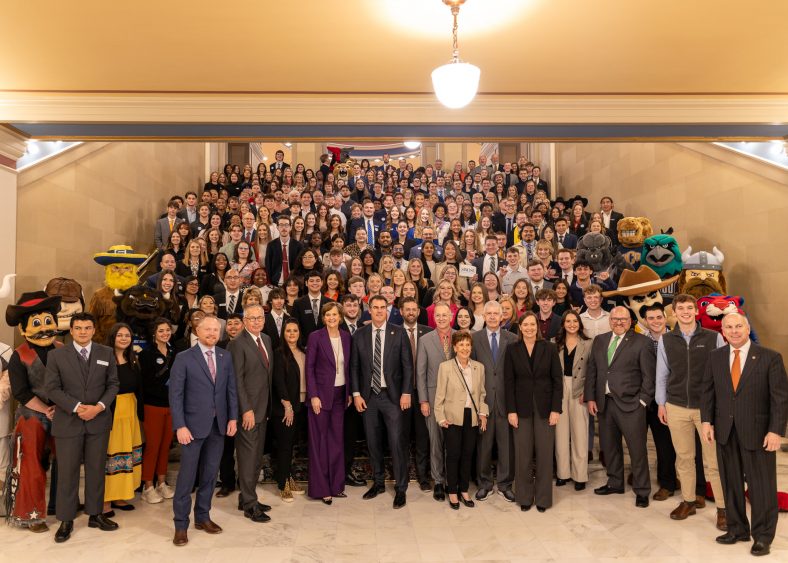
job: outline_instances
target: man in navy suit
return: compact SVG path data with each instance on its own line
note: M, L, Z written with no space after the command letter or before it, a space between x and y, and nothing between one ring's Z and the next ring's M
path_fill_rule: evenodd
M383 227L383 225L379 220L375 218L375 206L371 200L366 199L363 204L361 217L357 219L353 219L348 222L347 229L348 240L355 237L355 234L358 228L363 228L367 236L367 244L374 247L378 234Z
M198 341L196 345L177 355L170 371L169 388L169 400L173 423L178 441L181 445L181 461L173 503L175 530L173 542L177 547L188 543L187 532L191 507L191 495L199 465L200 478L195 503L195 527L211 534L221 533L222 529L210 519L211 499L224 446L224 436L235 436L237 417L239 411L232 357L228 352L216 346L220 334L221 326L218 319L212 315L207 315L196 328Z
M577 236L568 231L568 223L567 218L561 217L555 220L555 226L556 238L561 248L572 249L576 249L578 241Z

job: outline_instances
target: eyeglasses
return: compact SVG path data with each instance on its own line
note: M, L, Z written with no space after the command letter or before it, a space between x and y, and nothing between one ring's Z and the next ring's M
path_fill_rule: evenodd
M619 323L623 323L632 320L629 318L620 318L610 317L610 321L613 322Z
M245 318L250 321L254 322L258 322L264 320L264 317L262 316L246 316Z

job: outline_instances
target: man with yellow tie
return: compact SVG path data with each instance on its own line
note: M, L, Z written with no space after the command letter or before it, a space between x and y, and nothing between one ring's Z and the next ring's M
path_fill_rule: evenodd
M727 514L728 532L716 538L717 543L729 545L754 539L750 554L758 556L768 554L776 531L778 512L776 476L776 452L785 433L788 416L788 379L781 354L750 341L750 327L747 318L738 313L730 313L723 318L722 331L729 344L711 352L705 373L703 398L701 406L702 433L705 441L717 443L717 454ZM746 480L751 508L752 526L747 519L744 484Z
M173 200L169 200L167 207L167 215L156 222L154 233L154 241L158 249L162 250L166 248L170 235L184 219L177 216L179 209L178 203Z

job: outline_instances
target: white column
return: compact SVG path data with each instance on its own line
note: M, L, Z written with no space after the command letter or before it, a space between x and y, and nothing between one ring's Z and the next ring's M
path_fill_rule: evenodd
M7 274L16 273L17 213L17 180L16 161L25 153L25 138L7 129L0 127L0 199L3 203L0 213L0 279ZM0 325L0 341L12 346L14 343L15 327L8 327L3 321ZM16 302L16 290L15 285L12 281L10 294L5 298L0 299L0 311L4 313L8 305Z

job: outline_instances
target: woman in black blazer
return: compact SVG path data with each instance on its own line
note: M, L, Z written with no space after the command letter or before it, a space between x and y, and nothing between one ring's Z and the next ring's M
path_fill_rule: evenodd
M561 410L563 387L561 366L556 346L542 339L536 315L529 311L518 320L519 342L507 347L505 356L504 385L509 424L514 428L515 462L515 489L516 501L524 512L529 510L534 502L541 513L552 506L552 482L555 429ZM535 481L532 475L532 462L535 452Z
M300 329L297 320L292 317L287 317L283 320L282 331L282 339L276 355L278 360L274 363L272 408L271 419L274 431L276 468L274 477L277 483L282 501L293 502L293 494L303 494L303 489L295 483L291 475L294 443L301 430L306 427L306 411L304 407L305 393L305 353L299 343L300 337Z

